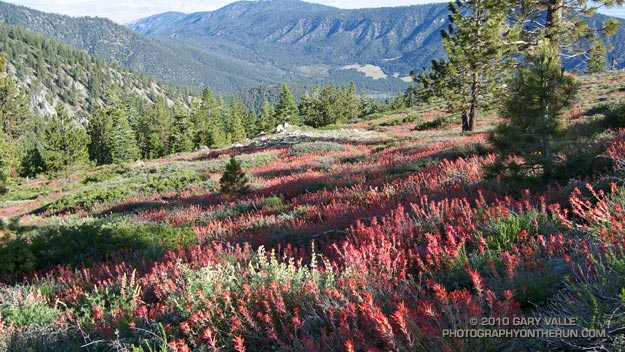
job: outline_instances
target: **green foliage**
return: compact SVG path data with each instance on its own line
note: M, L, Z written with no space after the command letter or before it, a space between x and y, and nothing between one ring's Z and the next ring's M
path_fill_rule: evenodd
M243 124L244 116L244 108L241 102L239 102L234 96L231 100L229 107L229 119L227 123L228 130L227 131L231 137L231 142L240 142L245 140L247 133L246 128Z
M76 266L104 260L106 256L121 250L133 252L137 252L137 259L147 256L156 260L166 249L174 249L181 245L186 246L196 241L195 233L189 228L173 228L163 225L138 225L126 223L108 224L101 222L92 222L72 227L56 227L39 234L28 243L18 240L0 246L0 277L6 280L19 279L22 275L35 270L45 270L61 264L67 264Z
M578 87L573 77L565 73L561 66L554 48L545 44L532 59L529 66L520 70L518 74L510 84L510 90L501 112L509 121L499 125L490 139L499 154L498 159L489 171L492 176L509 171L514 175L542 173L544 178L550 178L557 164L562 161L554 147L554 142L563 132L563 123L560 117L564 109L570 105ZM512 156L520 157L524 160L509 160Z
M287 123L294 125L299 125L301 121L300 122L299 115L299 111L295 103L292 95L289 88L286 84L283 84L279 98L278 103L275 110L275 117L276 123L282 124Z
M391 175L397 175L407 173L412 173L417 172L424 168L428 166L434 165L438 162L430 158L425 158L415 162L401 163L397 164L387 170L387 173Z
M369 116L369 120L374 117L372 115L382 112L383 109L377 101L371 97L361 96L360 99L360 106L359 108L361 117Z
M41 153L42 147L42 143L41 126L43 122L38 121L33 123L35 127L33 130L25 134L20 140L21 154L18 167L18 174L23 177L34 177L39 174L45 172L45 164Z
M263 200L263 206L271 209L278 210L285 208L286 208L283 200L279 197L273 196L275 197L271 197L265 198Z
M169 138L170 153L175 153L188 152L192 150L194 145L193 140L194 133L192 123L186 111L180 106L179 106L174 109L175 110L173 126L172 125L173 130Z
M19 137L29 130L32 126L27 125L30 121L31 116L28 110L28 101L25 95L19 91L15 80L10 77L7 68L8 59L3 52L0 56L0 133L5 133L11 141L17 141ZM0 36L3 34L0 31Z
M153 170L147 170L137 174L131 172L122 174L115 177L109 173L102 173L103 182L93 184L88 187L84 187L77 192L67 194L57 199L43 208L43 210L51 211L57 213L64 213L90 209L96 206L110 205L124 200L133 195L161 193L175 191L199 180L198 172L182 169L167 170L165 169Z
M333 153L344 151L346 149L345 146L339 143L331 142L305 142L296 144L291 147L291 155L299 155L315 153L315 154L326 155Z
M158 332L146 331L150 334L142 339L139 345L132 345L132 352L169 352L169 347L167 343L168 340L167 333L163 325L159 321L158 325Z
M101 204L110 204L114 202L120 201L130 196L132 192L130 188L126 187L117 187L113 188L105 187L106 188L85 189L75 193L61 197L45 207L45 210L57 213L73 212L81 210L86 210Z
M166 102L162 97L158 97L153 105L148 106L144 113L139 116L135 133L138 145L142 158L147 159L162 157L168 154L169 150L169 136L171 132L173 123L171 111L168 107Z
M15 81L8 76L7 67L7 60L4 54L0 54L0 194L5 193L11 180L12 172L18 163L19 142L21 142L22 136L27 133L30 126L26 123L30 122L28 113L26 109L27 104L24 95L18 92Z
M100 183L109 180L119 174L113 170L100 170L83 177L85 178L81 181L86 185L93 183Z
M10 177L11 155L11 146L7 141L5 135L0 131L0 194L6 193L8 189L8 185Z
M454 120L449 117L444 115L445 116L440 116L434 119L429 121L425 121L417 124L414 128L415 131L423 131L442 128L448 126L452 124Z
M17 278L26 273L31 272L37 268L37 258L30 249L29 244L20 238L5 244L0 245L0 252L1 256L0 261L0 278Z
M116 163L122 163L134 161L139 158L140 154L135 137L135 135L129 123L126 111L123 110L123 107L118 107L111 112L112 121L113 125L108 142L110 150L111 162Z
M113 120L110 114L103 109L97 109L95 113L90 116L87 130L90 140L88 147L89 156L91 160L95 161L97 165L110 164L112 161L111 152L109 147L110 135L113 128Z
M532 212L514 213L506 217L495 220L481 231L481 235L485 238L487 250L491 250L495 253L511 250L522 238L518 235L525 230L530 235L535 235L539 234L546 235L557 232L557 229L545 215L530 211Z
M272 106L265 97L262 104L260 116L258 122L258 130L261 132L265 132L267 133L272 132L276 125L274 121L274 116L275 112Z
M134 73L86 53L93 53L93 48L86 47L75 49L52 39L59 34L67 37L58 39L63 40L76 31L75 27L64 32L58 27L67 26L67 22L44 28L32 28L47 22L50 18L41 23L26 23L21 27L0 24L0 51L5 52L14 71L15 78L20 82L19 89L22 97L16 100L24 113L14 117L13 122L17 128L20 124L22 131L30 129L22 124L23 119L32 116L28 110L29 103L34 111L46 115L50 108L55 108L51 103L61 100L81 117L94 112L95 107L101 104L107 86L117 84L124 88L124 92L130 95L140 96L142 100L148 99L153 100L159 96L165 96L175 101L181 100L182 91L156 82L145 74ZM5 19L11 17L12 21L3 21L15 26L25 18L16 18L25 14L20 10L17 17L8 4L0 4L0 9ZM48 32L46 36L25 30L24 26L39 33ZM42 13L33 16L52 16ZM48 33L57 29L62 32L56 33Z
M242 169L239 161L237 161L234 155L231 155L230 161L226 166L223 174L220 180L220 189L222 193L227 194L243 194L249 192L249 181Z
M522 44L520 49L530 52L546 41L550 42L558 54L565 53L569 56L584 54L589 58L589 70L602 70L602 63L606 59L600 57L605 55L605 48L602 41L602 37L610 37L618 31L619 21L613 18L595 18L591 17L599 8L604 6L611 7L615 5L623 5L625 1L621 0L600 0L596 1L582 0L551 0L549 1L525 1L509 8L509 13L512 26L510 39L517 41ZM539 23L538 27L527 24L532 22ZM591 23L603 20L603 23Z
M224 143L224 136L215 135L215 132L220 131L216 134L223 133L219 127L220 121L220 114L218 105L212 91L207 87L202 93L202 98L198 108L196 110L192 115L194 138L194 143L196 147L205 146L222 146Z
M606 67L606 48L604 43L601 38L596 38L592 43L588 50L587 73L600 73L605 71Z
M305 124L314 127L322 127L336 124L345 123L360 116L360 103L355 86L352 82L349 87L336 87L329 85L322 88L316 86L311 94L305 94L302 98L300 103L299 110Z
M624 340L620 331L625 324L625 315L622 311L625 307L625 261L622 251L611 249L603 255L597 254L592 256L592 273L585 269L574 277L570 277L564 280L564 289L550 298L550 304L539 310L539 316L553 316L564 313L568 316L577 317L577 326L581 329L589 329L606 330L607 336L600 338L577 338L573 337L548 341L553 345L563 349L578 349L591 350L601 348L610 351L617 351L622 350Z
M346 96L346 105L347 115L348 119L353 121L360 116L360 103L355 83L351 81Z
M611 103L605 106L605 113L604 111L605 119L605 123L606 127L613 128L621 128L625 127L625 102L618 103Z
M313 250L312 256L314 261L309 265L304 265L302 260L296 262L292 258L286 262L280 261L274 250L267 254L265 247L261 246L255 251L243 266L231 263L221 266L219 271L209 267L196 271L185 271L189 283L188 292L202 292L208 295L217 295L224 291L235 290L242 286L242 282L251 287L267 286L274 283L287 287L292 293L302 289L305 282L312 280L319 285L320 289L330 288L336 285L333 269L329 268L323 272L314 270L316 263L320 258Z
M78 125L76 121L68 115L63 105L59 103L56 110L56 115L52 116L47 123L44 129L44 143L41 152L46 171L51 173L55 173L65 171L73 167L86 164L88 160L88 153L87 146L89 138L83 127Z
M200 178L196 172L188 170L177 170L173 172L165 175L153 174L147 174L147 182L139 186L138 186L142 192L155 193L160 193L169 192L181 189L188 185L200 180Z
M478 0L474 1L458 1L449 5L451 23L447 31L443 31L443 44L449 60L435 60L429 73L412 74L418 86L407 94L411 99L425 100L433 96L445 96L451 110L462 116L462 131L474 131L478 112L499 89L508 67L504 54L515 46L503 44L503 36L507 30L507 20L506 13L510 5L503 1Z
M3 298L0 304L0 313L5 324L13 323L17 327L23 327L29 325L44 325L52 323L60 317L61 311L49 305L40 291L37 286L16 286L18 287L4 288L0 290Z

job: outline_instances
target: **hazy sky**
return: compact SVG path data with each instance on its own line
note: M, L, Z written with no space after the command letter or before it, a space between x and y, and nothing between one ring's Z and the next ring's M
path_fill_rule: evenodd
M106 17L123 24L147 16L169 11L178 11L188 13L202 11L212 11L235 1L232 0L104 0L7 0L8 2L23 5L47 12L51 12L76 16L95 16ZM330 0L308 0L311 2L343 8L354 8L410 5L437 2L449 2L447 0ZM625 9L609 9L601 12L625 18Z

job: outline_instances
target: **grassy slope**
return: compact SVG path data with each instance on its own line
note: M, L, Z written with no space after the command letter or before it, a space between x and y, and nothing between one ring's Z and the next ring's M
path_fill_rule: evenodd
M436 106L387 115L331 131L308 131L264 138L242 148L187 154L150 162L146 166L107 167L54 180L23 180L18 189L0 199L0 216L5 222L1 235L0 272L7 283L26 275L28 282L1 287L0 349L19 350L26 345L61 350L91 342L103 349L129 345L160 346L165 338L172 350L199 349L199 345L234 349L325 350L498 350L602 344L617 348L615 331L608 340L450 339L442 336L443 329L455 326L468 329L471 316L573 316L581 327L613 329L624 321L620 314L604 320L620 304L613 294L625 286L622 243L624 194L615 189L609 197L584 188L586 181L609 192L609 182L622 180L622 169L613 175L578 178L565 186L552 185L527 191L483 179L482 165L494 160L484 143L496 117L480 119L476 133L462 135L457 126L414 132L415 126L443 114ZM606 155L621 163L625 158L625 133L600 129L596 106L624 98L625 78L623 73L586 78L577 105L567 113L572 138L607 144ZM252 183L252 194L236 199L221 195L215 189L223 166L232 151L239 154Z

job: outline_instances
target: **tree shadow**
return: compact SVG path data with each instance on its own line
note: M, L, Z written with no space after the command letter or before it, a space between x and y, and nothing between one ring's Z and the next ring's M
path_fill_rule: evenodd
M195 242L195 235L191 229L183 228L176 229L166 226L156 224L144 225L133 225L125 224L113 227L102 220L76 226L42 227L37 228L38 234L27 240L20 238L0 247L0 282L15 282L28 275L38 272L44 272L58 266L84 267L97 262L105 262L123 252L126 258L145 259L157 259L166 249L173 249L180 245L187 245ZM18 231L25 231L29 228L22 228Z

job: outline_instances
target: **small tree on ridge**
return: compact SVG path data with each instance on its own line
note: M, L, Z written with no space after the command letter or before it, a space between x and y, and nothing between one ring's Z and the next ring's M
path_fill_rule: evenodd
M242 170L240 162L236 160L235 156L231 155L229 163L226 165L225 170L220 181L220 189L222 193L227 194L246 194L249 190L249 179Z

